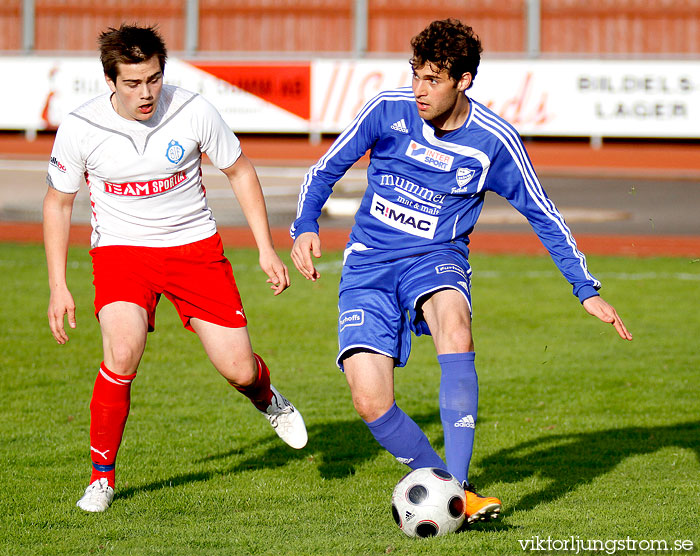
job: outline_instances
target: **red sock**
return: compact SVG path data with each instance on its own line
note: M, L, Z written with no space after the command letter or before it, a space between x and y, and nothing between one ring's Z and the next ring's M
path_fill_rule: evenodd
M255 407L259 410L264 412L271 403L273 395L270 386L270 373L268 368L265 363L259 355L253 353L258 369L258 375L256 380L250 385L245 387L241 387L231 383L230 384L245 396L249 398Z
M130 393L131 383L137 374L127 375L117 375L111 371L102 363L95 382L90 408L91 412L90 439L91 446L92 472L90 483L103 477L107 478L110 486L114 489L115 483L115 462L130 408Z

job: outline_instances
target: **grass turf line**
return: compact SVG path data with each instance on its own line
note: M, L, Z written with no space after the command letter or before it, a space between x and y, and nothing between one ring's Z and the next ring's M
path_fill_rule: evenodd
M0 554L289 554L294 555L367 554L522 554L521 541L531 539L581 539L691 540L698 547L700 522L700 401L698 395L700 313L697 308L700 265L687 259L637 259L589 257L590 268L603 283L603 295L616 306L636 339L629 344L618 339L612 328L585 314L547 257L473 256L474 329L481 397L476 449L470 478L483 493L500 496L505 506L502 520L456 535L423 541L405 538L392 522L388 500L394 485L407 469L380 449L354 412L344 379L334 366L340 253L324 254L321 282L309 283L293 271L293 288L276 298L269 291L253 250L228 251L248 315L254 348L270 363L274 382L303 412L310 432L309 446L299 452L286 447L247 401L225 383L208 362L195 335L183 330L171 305L164 298L132 392L132 408L117 466L117 498L108 513L88 516L74 506L89 476L88 403L101 353L98 324L92 315L91 269L85 248L70 251L69 280L78 308L78 326L67 346L55 345L45 318L48 294L41 246L0 245L4 298L0 345L0 433ZM416 338L408 367L396 373L397 400L442 452L441 429L437 405L439 370L430 338Z

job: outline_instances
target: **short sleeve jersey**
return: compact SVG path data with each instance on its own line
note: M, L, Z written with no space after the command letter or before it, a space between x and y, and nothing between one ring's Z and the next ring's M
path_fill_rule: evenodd
M112 107L108 93L86 103L67 116L58 129L50 161L47 179L50 186L64 193L77 193L84 178L88 188L91 206L92 246L131 245L153 247L182 245L210 237L216 232L216 223L207 202L201 169L202 153L206 153L215 166L222 169L233 165L241 154L240 143L214 107L199 95L174 86L164 85L155 114L147 121L128 120L118 115Z

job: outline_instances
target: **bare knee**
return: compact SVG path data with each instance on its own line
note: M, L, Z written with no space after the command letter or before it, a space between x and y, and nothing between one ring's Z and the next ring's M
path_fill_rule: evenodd
M145 348L148 330L148 322L146 310L136 304L125 302L114 302L103 307L99 313L105 364L113 372L119 374L133 374L137 369Z
M362 419L367 422L372 422L384 415L390 409L394 402L393 389L381 388L376 384L368 383L370 384L358 383L355 381L350 388L354 408Z
M245 388L252 385L257 381L259 372L258 362L252 357L232 357L222 369L217 366L217 370L224 376L229 383L236 387Z
M461 353L474 351L474 345L470 327L464 323L460 323L452 326L441 328L440 333L434 337L434 340L438 353Z
M378 399L371 396L353 394L353 404L356 411L363 420L367 422L371 422L377 419L386 413L390 409L393 404L393 397L390 401Z
M368 422L373 421L385 414L394 403L393 377L394 365L393 359L378 353L361 351L354 353L343 360L345 375L349 385L355 409L362 419Z
M106 366L113 372L117 374L130 374L136 372L142 356L144 346L126 342L120 342L118 343L105 345L105 351L104 356Z

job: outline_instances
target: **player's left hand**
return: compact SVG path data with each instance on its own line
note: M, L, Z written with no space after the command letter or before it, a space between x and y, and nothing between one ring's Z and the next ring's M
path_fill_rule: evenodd
M594 296L583 300L583 308L590 314L597 317L602 321L613 325L621 338L627 340L632 340L632 335L626 328L622 320L613 306L608 303L601 296Z
M271 289L274 290L274 295L278 295L291 285L288 269L274 250L260 254L259 263L261 268L268 275L267 283L271 284Z

